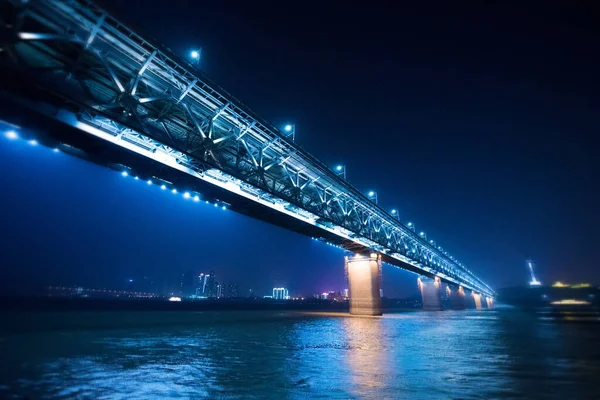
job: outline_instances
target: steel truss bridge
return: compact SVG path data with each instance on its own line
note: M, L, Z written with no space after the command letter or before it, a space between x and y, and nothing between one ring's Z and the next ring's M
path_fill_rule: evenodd
M82 0L0 0L2 32L0 63L2 69L1 102L6 114L28 110L44 119L39 125L55 134L52 139L75 146L98 158L146 171L152 177L168 184L178 183L204 194L208 191L240 211L313 237L317 237L354 252L375 251L382 255L384 262L430 277L436 276L445 281L494 298L494 291L462 264L403 224L334 172L205 76L192 65L166 48L158 46L143 38L91 2Z

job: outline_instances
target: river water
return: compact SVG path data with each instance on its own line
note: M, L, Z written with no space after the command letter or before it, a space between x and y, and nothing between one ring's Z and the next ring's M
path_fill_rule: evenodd
M77 312L1 314L3 325L0 331L0 398L129 399L171 398L208 399L459 399L530 398L600 399L600 322L597 314L550 314L513 310L418 312L387 314L380 318L352 317L341 314L264 311L238 312Z

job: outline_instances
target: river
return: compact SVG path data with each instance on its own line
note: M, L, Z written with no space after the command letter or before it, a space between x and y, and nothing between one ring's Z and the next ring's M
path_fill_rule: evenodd
M3 313L0 334L0 398L59 399L362 399L470 399L541 398L584 399L600 398L599 378L600 374L600 322L597 314L523 312L512 309L477 311L414 312L387 314L380 318L352 317L342 314L269 311L185 312L71 312Z

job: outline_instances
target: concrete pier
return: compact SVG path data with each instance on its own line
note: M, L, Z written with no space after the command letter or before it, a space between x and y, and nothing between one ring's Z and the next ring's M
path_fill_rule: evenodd
M351 257L345 256L345 266L349 282L350 308L350 314L355 315L368 315L375 316L382 315L381 299L380 292L380 278L381 256L374 253L368 255L355 255Z
M486 296L485 297L485 303L488 309L492 309L495 308L495 302L493 298Z
M442 310L441 297L441 282L439 278L434 278L420 277L418 280L419 287L422 297L423 310L428 311L438 311Z
M482 295L474 292L472 292L472 296L475 304L475 309L482 309Z

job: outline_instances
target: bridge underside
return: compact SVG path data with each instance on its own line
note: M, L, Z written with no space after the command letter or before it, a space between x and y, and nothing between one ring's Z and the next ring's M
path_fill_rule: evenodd
M229 209L251 217L340 247L353 253L368 254L372 249L287 215L275 211L261 204L196 178L186 173L159 163L144 156L116 145L55 119L51 115L58 112L62 99L57 98L52 94L41 90L35 86L27 84L28 80L11 70L0 70L5 78L0 85L0 118L35 133L35 137L43 144L53 148L64 144L62 151L97 164L120 170L125 166L131 169L143 179L156 177L171 183L175 187L197 192L203 195L203 200L214 202L225 203ZM382 262L425 276L435 277L412 265L382 254ZM37 98L46 100L46 104L29 102L24 98ZM18 98L13 94L16 88L10 86L18 86L18 92L26 95L22 98ZM44 114L39 110L49 110Z

